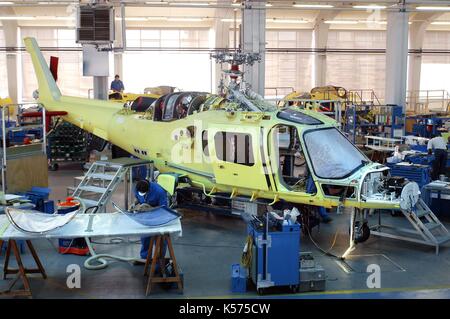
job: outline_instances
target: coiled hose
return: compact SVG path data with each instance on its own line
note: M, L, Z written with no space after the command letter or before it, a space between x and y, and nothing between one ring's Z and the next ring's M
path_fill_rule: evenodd
M130 262L145 262L145 260L140 258L132 257L126 257L108 254L97 254L94 250L90 238L86 237L85 236L85 240L89 250L91 257L85 260L84 267L89 270L98 270L106 268L110 262L105 259L111 259L119 261ZM85 210L85 214L88 210L93 209L93 213L96 213L98 206L93 206ZM113 205L119 212L123 212L118 206L113 203Z

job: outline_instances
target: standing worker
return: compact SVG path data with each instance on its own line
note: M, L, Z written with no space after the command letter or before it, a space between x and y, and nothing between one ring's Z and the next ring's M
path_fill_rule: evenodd
M116 74L114 79L111 83L110 88L113 92L117 92L120 93L124 91L124 87L123 83L120 79L119 75Z
M154 182L150 182L145 179L137 182L134 193L136 198L137 204L147 204L153 207L167 206L167 194L165 190L158 184ZM141 239L142 247L141 245L140 255L143 260L147 258L151 237L142 237ZM165 248L163 251L163 256L165 253Z
M446 142L442 136L435 136L429 140L427 147L429 156L434 152L434 159L432 163L432 170L431 174L432 180L437 180L441 174L445 175L447 159L447 146ZM450 137L449 137L447 142L450 142Z

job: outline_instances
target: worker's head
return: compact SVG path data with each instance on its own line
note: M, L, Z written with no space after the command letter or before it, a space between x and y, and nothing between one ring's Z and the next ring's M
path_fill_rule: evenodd
M120 78L118 74L115 75L115 80L119 80Z
M147 192L148 194L149 188L149 183L148 181L144 179L137 182L136 187L136 191L140 194L138 195L144 196Z

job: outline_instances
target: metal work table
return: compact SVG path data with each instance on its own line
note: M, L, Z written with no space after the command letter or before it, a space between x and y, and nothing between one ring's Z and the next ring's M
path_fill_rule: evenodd
M72 221L60 228L55 229L44 234L30 234L19 231L12 226L6 215L0 215L0 253L4 242L8 243L7 249L4 262L3 275L4 280L8 274L16 274L17 276L6 291L0 292L0 296L15 296L32 297L30 286L27 274L34 273L40 273L45 280L47 277L43 266L30 240L38 239L94 237L137 236L151 236L156 243L156 251L153 258L151 253L148 255L144 275L148 275L148 268L151 263L151 270L149 276L146 294L150 291L152 283L163 281L155 276L156 262L165 257L161 255L161 249L160 244L166 241L169 249L170 257L173 261L174 267L177 266L170 236L181 237L182 231L180 219L177 219L163 226L155 227L148 227L137 223L122 213L109 213L105 214L78 214ZM24 267L16 240L25 240L28 247L38 268L32 269ZM171 278L171 282L176 282L181 292L184 286L176 269L176 276ZM12 251L17 262L18 268L14 269L9 268L9 263L11 252ZM13 286L21 279L25 288L21 290L12 290Z

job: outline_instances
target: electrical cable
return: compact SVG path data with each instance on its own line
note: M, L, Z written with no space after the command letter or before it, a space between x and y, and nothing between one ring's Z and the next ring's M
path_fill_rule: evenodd
M307 232L309 237L311 241L317 249L323 253L325 255L339 259L341 258L335 255L330 252L332 250L336 243L339 230L337 230L334 236L333 242L328 250L325 250L318 245L314 240L310 232L309 227L307 227Z
M246 241L245 248L244 246L244 251L241 258L241 264L246 268L250 268L252 262L253 254L253 237L249 235L248 234Z

